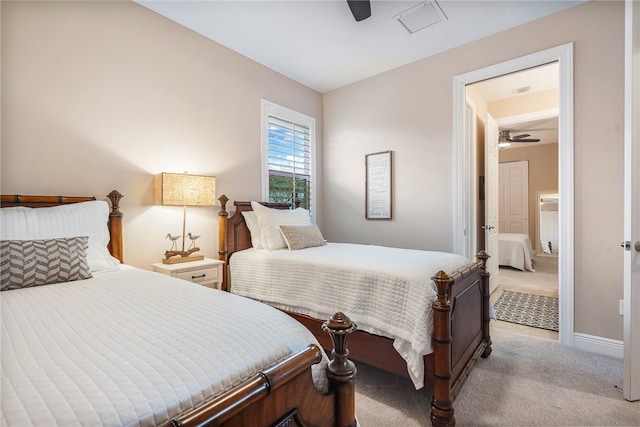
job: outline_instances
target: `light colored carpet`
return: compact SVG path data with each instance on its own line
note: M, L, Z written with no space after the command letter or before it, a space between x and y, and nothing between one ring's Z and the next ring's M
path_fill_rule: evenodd
M628 402L622 396L622 360L600 355L595 355L559 346L555 341L521 334L494 326L492 321L493 353L488 359L481 359L471 374L454 405L457 424L473 426L611 426L615 425L640 426L640 402ZM409 381L358 363L356 410L361 427L405 426L430 426L429 418L431 391L426 388L417 392Z
M510 290L543 294L550 296L558 296L558 256L552 256L538 255L534 262L534 272L524 271L509 267L500 267L499 272L499 283L501 288Z

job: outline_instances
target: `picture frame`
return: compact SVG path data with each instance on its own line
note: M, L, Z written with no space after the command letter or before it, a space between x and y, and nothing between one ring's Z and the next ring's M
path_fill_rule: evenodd
M365 213L366 219L392 220L392 151L376 152L365 155L366 173L366 184Z

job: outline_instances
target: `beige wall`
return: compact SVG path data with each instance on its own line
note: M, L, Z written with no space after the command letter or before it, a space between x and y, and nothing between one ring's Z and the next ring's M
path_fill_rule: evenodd
M557 88L547 90L491 102L488 103L488 110L495 119L512 116L547 110L554 108L558 109L559 103L559 92Z
M504 163L518 161L528 161L528 169L529 173L528 186L529 190L528 201L529 235L534 248L540 252L540 243L536 234L538 219L538 213L539 204L537 198L537 192L542 191L548 191L557 192L558 188L558 143L533 146L525 146L499 150L499 159L500 163Z
M125 195L123 202L126 263L145 268L159 260L169 244L165 233L182 234L182 208L153 206L152 177L159 172L188 172L217 176L217 194L225 193L232 199L260 199L260 103L263 98L317 118L317 130L322 131L322 95L288 79L132 2L2 2L2 116L1 189L2 193L89 195L103 196L115 188ZM197 242L206 256L217 257L217 207L211 208L188 208L186 230L202 236Z
M623 230L622 214L623 126L624 3L620 1L588 2L565 11L359 82L324 95L325 136L323 149L325 210L322 224L330 240L361 242L430 249L451 250L453 246L452 193L453 76L570 42L574 42L575 189L575 332L621 340L622 336L622 319L618 313L618 300L622 298L622 255L619 246ZM394 186L395 219L391 221L367 221L364 216L364 154L391 149L395 153Z
M320 145L319 222L328 239L450 251L453 245L452 198L452 90L453 76L568 42L574 42L575 138L575 324L577 332L621 340L622 324L617 302L622 296L622 262L619 244L622 235L623 105L623 5L622 1L588 3L322 95L273 72L135 4L127 2L2 2L2 101L1 192L31 193L106 194L115 187L125 194L125 261L143 267L157 260L168 246L164 234L179 231L182 210L152 206L151 177L161 171L186 171L218 176L218 192L235 199L260 198L260 98L264 98L317 118ZM366 221L364 217L364 154L386 150L394 150L394 219L390 221ZM203 235L200 241L206 255L215 256L215 209L189 209L189 230Z

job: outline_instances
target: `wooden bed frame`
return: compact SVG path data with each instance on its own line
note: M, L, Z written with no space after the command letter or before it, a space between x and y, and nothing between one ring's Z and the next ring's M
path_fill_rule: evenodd
M492 351L489 327L489 274L486 269L486 262L489 256L484 250L477 255L478 261L464 268L448 274L440 270L433 278L438 290L438 298L433 304L433 327L432 340L434 352L424 357L425 373L425 384L431 384L433 388L430 419L433 425L455 425L453 403L468 376L480 357L488 357ZM252 210L250 201L234 201L235 211L230 218L226 208L228 198L223 194L219 199L221 203L219 214L219 259L226 263L222 289L228 291L229 279L228 262L233 253L251 247L251 237L242 212ZM393 347L393 340L357 330L350 338L349 355L351 359L379 368L397 375L409 378L406 363ZM330 342L321 332L320 320L295 313L288 313L310 329L326 349L331 349ZM268 207L278 209L290 209L290 204L272 203L261 203Z
M356 327L343 313L337 313L323 324L324 336L332 342L333 359L328 363L327 374L329 382L329 392L324 394L317 391L312 379L311 366L321 361L321 349L315 345L310 345L304 350L244 381L228 391L177 419L172 421L172 426L202 426L206 425L225 426L273 426L277 427L292 426L355 426L355 365L346 357L349 353L346 346L347 340ZM47 207L96 200L94 197L40 196L20 195L0 195L1 207L21 206L34 207ZM115 189L107 196L111 203L108 226L111 238L109 248L112 255L123 263L122 214L119 210L119 201L123 196Z

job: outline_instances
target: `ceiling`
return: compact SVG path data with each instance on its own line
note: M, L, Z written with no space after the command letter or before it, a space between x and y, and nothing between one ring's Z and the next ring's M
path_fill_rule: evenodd
M345 0L210 0L206 1L186 0L133 0L150 9L227 47L319 92L324 93L447 50L566 9L584 2L559 0L494 0L472 1L450 0L429 1L371 0L371 17L359 22L355 21Z
M518 72L473 84L488 103L513 98L551 89L559 89L559 67L557 62ZM502 118L497 120L500 130L509 130L511 137L522 134L529 134L531 138L540 139L540 142L514 143L507 148L513 148L558 142L558 109L556 105L556 108L547 110L533 112L529 114Z

